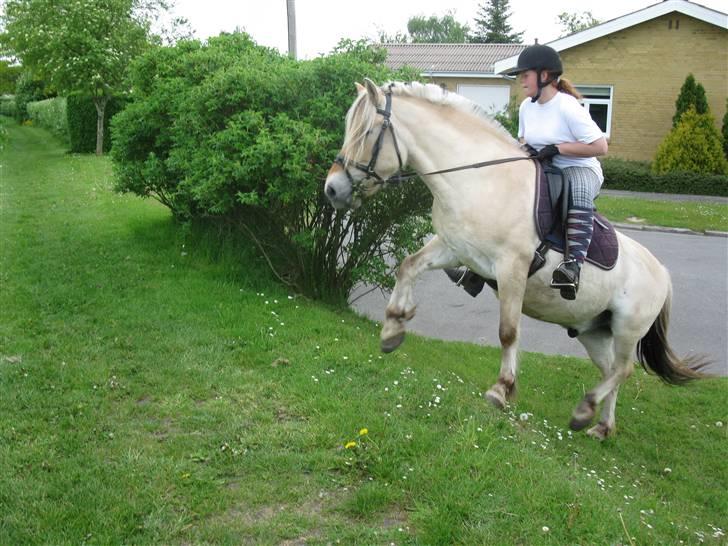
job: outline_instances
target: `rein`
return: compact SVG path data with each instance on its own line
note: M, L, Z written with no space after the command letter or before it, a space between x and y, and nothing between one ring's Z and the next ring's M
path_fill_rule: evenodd
M374 146L372 156L368 164L357 162L348 162L340 155L336 157L334 162L341 166L355 191L366 180L375 179L375 185L396 184L419 177L448 173L470 169L476 169L511 162L534 159L531 156L512 157L480 162L419 174L414 171L402 172L403 164L396 136L391 119L392 93L391 86L385 94L385 109L377 108L377 113L383 116L383 122L378 136ZM375 170L376 164L381 148L384 136L388 128L391 133L399 165L399 170L385 180ZM348 164L366 174L365 178L355 182L348 169Z

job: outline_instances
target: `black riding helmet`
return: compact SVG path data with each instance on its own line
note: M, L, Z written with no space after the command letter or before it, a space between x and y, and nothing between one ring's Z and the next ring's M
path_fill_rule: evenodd
M552 48L546 45L537 44L528 47L520 53L516 67L502 72L502 74L513 76L529 70L536 70L538 78L538 91L535 97L531 98L532 102L536 102L540 95L541 89L555 80L563 73L563 66L558 52ZM541 82L541 73L545 70L551 77L545 82Z

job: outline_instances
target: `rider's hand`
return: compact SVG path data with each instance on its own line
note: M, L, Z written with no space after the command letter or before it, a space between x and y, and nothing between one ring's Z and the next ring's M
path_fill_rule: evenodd
M539 151L536 157L540 160L549 160L560 153L557 146L552 144L544 147Z
M530 145L526 143L524 143L521 147L521 149L527 153L530 157L536 157L538 154L538 150L537 150Z

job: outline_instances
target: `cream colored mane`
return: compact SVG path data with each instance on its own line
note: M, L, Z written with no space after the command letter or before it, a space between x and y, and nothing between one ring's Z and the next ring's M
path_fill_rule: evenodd
M393 96L411 97L421 99L436 105L449 107L471 116L477 122L488 129L493 136L511 143L517 147L517 142L503 126L480 106L459 94L451 93L435 84L423 84L419 82L403 83L399 81L381 86L382 91L386 92L391 87ZM360 157L368 135L377 121L375 106L368 99L366 93L361 93L353 103L346 116L346 125L345 138L342 148L342 154L347 161Z

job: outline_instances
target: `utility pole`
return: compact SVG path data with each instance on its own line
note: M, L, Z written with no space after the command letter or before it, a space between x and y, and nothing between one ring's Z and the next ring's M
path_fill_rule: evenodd
M295 0L286 0L287 2L288 37L288 55L293 59L297 59L296 42L296 30L295 7Z

